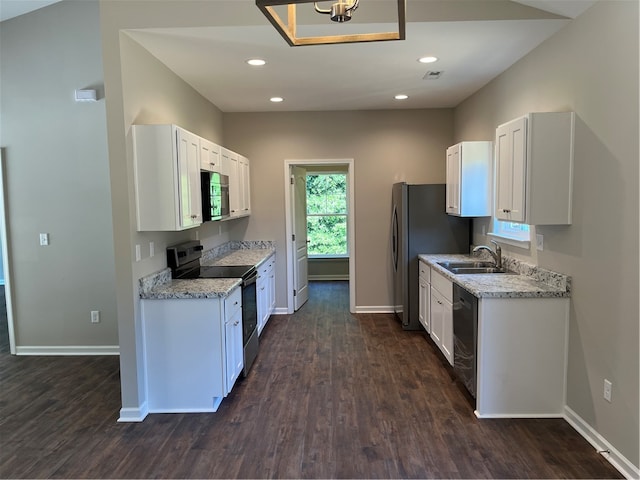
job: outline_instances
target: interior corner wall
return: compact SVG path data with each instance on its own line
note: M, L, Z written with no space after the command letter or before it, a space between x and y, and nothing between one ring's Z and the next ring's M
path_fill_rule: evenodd
M571 226L537 226L536 231L544 236L544 251L536 251L534 241L530 250L518 254L543 267L571 275L573 280L570 321L567 391L567 405L637 468L639 464L639 307L638 303L639 277L638 207L639 203L638 97L638 1L598 1L595 5L455 109L455 141L494 139L496 126L528 112L553 111L575 111L577 115L573 188L573 222ZM605 378L613 383L612 403L603 400L603 383ZM476 225L474 243L487 242Z
M405 181L412 183L445 183L445 150L451 145L453 132L453 111L449 109L409 110L257 113L224 113L224 138L230 148L241 152L251 160L251 192L252 213L245 231L246 238L275 240L277 247L276 277L284 280L277 282L276 300L278 306L286 306L285 183L284 168L285 160L354 159L354 186L355 204L351 207L355 219L356 277L356 308L391 309L393 304L391 263L389 259L390 246L391 192L393 183Z
M127 33L130 29L159 27L169 25L186 27L217 24L226 18L205 2L184 0L180 2L140 1L115 2L110 0L100 0L100 30L102 34L102 52L107 100L107 124L112 201L118 328L120 347L120 364L122 405L121 418L130 419L144 417L146 399L138 285L138 279L166 267L165 246L190 238L195 234L195 229L178 233L164 232L136 232L131 125L135 123L173 123L217 143L222 143L222 113L143 48ZM205 225L197 230L206 249L229 239L228 227ZM140 245L142 260L135 262L135 245ZM220 2L220 8L232 7L235 2ZM150 256L150 244L153 240L156 254Z
M112 353L118 343L111 205L99 15L98 3L67 0L3 22L0 31L1 81L0 114L0 143L6 163L8 243L12 279L15 338L18 353L52 351L46 347L56 347L66 352L97 351L106 346ZM75 89L96 89L98 102L74 102ZM90 310L100 310L101 320L97 325L90 322ZM49 246L39 246L39 233L49 233Z

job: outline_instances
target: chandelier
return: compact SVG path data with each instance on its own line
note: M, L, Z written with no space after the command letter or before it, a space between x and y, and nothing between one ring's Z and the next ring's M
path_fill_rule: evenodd
M317 13L329 15L332 21L339 23L348 22L352 17L353 12L358 8L361 0L334 0L330 8L322 8L318 5L324 1L308 0L256 0L256 4L274 27L290 46L297 46L365 42L399 40L405 40L406 18L406 0L397 0L397 31L336 35L297 37L296 5L301 4L314 3L314 9ZM287 6L287 13L285 22L275 10L275 6Z

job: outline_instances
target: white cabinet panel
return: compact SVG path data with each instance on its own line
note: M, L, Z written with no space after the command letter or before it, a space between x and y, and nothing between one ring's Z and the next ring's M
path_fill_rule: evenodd
M220 153L221 147L218 145L210 141L200 137L200 169L202 170L221 173L221 157Z
M446 188L446 210L448 214L459 216L474 217L491 216L492 206L492 185L493 143L489 141L475 141L471 142L462 142L448 148L446 154L446 177L447 181Z

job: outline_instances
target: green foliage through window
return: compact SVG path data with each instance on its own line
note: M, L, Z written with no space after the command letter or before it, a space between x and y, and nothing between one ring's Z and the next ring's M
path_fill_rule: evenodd
M307 233L309 242L308 255L316 256L347 255L347 210L346 173L313 173L306 176L307 199Z

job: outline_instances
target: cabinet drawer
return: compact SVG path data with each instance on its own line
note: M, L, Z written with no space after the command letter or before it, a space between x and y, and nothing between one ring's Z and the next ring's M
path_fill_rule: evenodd
M431 274L431 270L429 266L425 263L421 261L419 261L419 278L423 280L427 283L430 283Z
M241 287L236 287L229 296L225 298L224 303L225 321L230 320L234 315L241 307L242 303L242 296L241 291L242 291Z
M432 269L431 274L431 283L432 287L438 290L443 296L447 300L451 303L453 298L452 291L452 282L444 276L438 272Z

